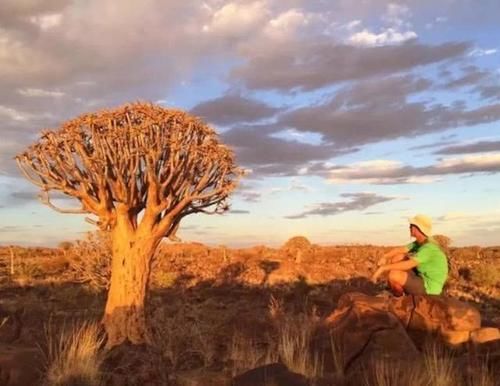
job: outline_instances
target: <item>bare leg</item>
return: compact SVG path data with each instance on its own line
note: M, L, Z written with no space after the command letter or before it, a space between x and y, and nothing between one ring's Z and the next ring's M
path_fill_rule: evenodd
M398 297L404 295L404 286L406 282L407 277L407 273L404 271L401 271L393 270L389 272L388 281L390 287L394 295Z

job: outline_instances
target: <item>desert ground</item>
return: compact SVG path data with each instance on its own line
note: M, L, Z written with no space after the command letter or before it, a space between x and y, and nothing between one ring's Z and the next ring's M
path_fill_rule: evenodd
M332 339L322 338L317 333L319 327L336 308L342 295L349 293L388 296L383 283L374 284L369 280L378 258L391 247L369 245L321 246L312 244L304 237L294 237L279 249L262 246L235 250L224 246L211 247L195 243L163 243L155 255L147 307L152 339L148 346L123 345L106 352L99 322L103 314L109 277L109 239L103 233L92 233L83 241L62 243L56 248L28 248L16 246L0 247L0 384L5 385L356 385L498 385L500 377L500 339L482 343L445 344L436 334L429 333L410 336L419 354L419 360L406 358L404 344L397 348L396 359L390 356L363 354L345 363L342 352ZM443 296L467 302L481 312L481 327L500 327L500 247L475 247L449 248L450 277Z

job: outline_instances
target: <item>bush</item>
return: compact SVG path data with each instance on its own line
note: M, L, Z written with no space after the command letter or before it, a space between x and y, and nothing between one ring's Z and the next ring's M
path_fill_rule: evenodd
M500 271L500 266L495 266L488 264L478 265L472 269L471 276L473 281L476 285L483 286L493 287L499 285Z
M88 283L93 289L98 290L108 289L111 275L111 266L112 246L110 234L108 232L98 231L96 232L89 232L85 240L74 243L69 249L67 253L67 257L70 268L74 271L76 281L83 283Z

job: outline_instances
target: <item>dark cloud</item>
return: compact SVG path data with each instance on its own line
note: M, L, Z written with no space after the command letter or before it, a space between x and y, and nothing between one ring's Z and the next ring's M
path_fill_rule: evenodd
M0 226L0 233L14 233L24 229L19 226L9 225L5 225L7 226Z
M271 46L250 58L244 65L233 70L232 77L244 82L246 86L252 89L270 89L289 90L297 88L305 90L311 90L340 82L365 78L377 75L386 75L408 70L418 66L436 63L461 56L468 51L471 45L461 42L452 42L434 46L412 42L393 46L361 47L339 44L316 39L312 41L298 41L293 44Z
M244 201L252 203L255 203L261 201L262 195L262 193L254 191L244 191L242 192L237 192L235 195L240 198Z
M228 212L231 214L248 214L251 212L247 210L236 209L232 209Z
M251 168L255 174L277 174L288 175L297 174L299 168L305 166L309 162L315 160L325 160L341 154L341 151L331 145L315 145L282 139L271 136L272 132L279 131L279 127L261 126L243 126L241 127L232 129L222 135L224 141L235 148L238 162L246 167Z
M244 122L251 122L272 116L277 113L280 109L269 106L262 102L237 95L225 95L225 96L201 103L194 107L191 111L192 114L199 116L212 123L222 125L226 125Z
M494 84L496 85L489 84L487 85L481 85L476 88L476 90L482 98L487 99L496 100L500 100L500 84Z
M14 190L13 188L9 188L10 192L5 198L5 204L9 206L17 206L26 204L35 201L39 201L39 192L33 189L23 190ZM58 200L73 201L76 207L78 205L78 201L74 198L66 195L60 192L54 191L50 193L51 201L55 203Z
M434 143L419 145L410 147L409 150L418 150L434 148L440 147L448 145L456 144L456 141L444 141L442 142Z
M489 77L491 72L482 70L474 66L474 69L466 72L466 73L459 77L451 80L444 84L443 87L447 89L454 89L462 87L472 86L476 86L479 82Z
M496 151L500 151L500 141L482 141L480 142L462 145L457 145L445 147L435 152L435 154L447 155L454 154L479 153Z
M432 85L431 80L407 74L400 76L392 76L378 79L358 82L344 88L337 92L332 100L332 105L338 108L352 108L358 106L379 106L381 107L393 105L398 105L410 95L425 91L430 89Z
M360 82L342 89L329 101L320 105L299 108L283 114L279 120L280 124L300 131L315 132L321 134L326 142L334 143L340 148L356 146L404 137L415 137L419 135L442 131L459 126L470 126L500 120L500 104L490 104L468 110L465 103L459 102L448 106L427 101L410 101L409 97L429 88L431 84L428 80L416 78L412 75Z
M314 208L295 215L285 216L289 219L301 219L312 215L331 216L350 211L361 211L377 204L393 200L396 198L394 197L381 196L374 193L345 193L340 195L348 201L331 203L318 203Z

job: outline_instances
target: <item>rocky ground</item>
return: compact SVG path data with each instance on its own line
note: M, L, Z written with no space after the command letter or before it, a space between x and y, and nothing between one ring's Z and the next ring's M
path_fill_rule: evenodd
M229 385L232 378L239 385L261 384L259 378L273 379L274 384L362 384L351 374L341 374L332 355L315 360L313 352L302 360L286 358L289 345L305 352L317 344L314 332L336 309L341 295L354 292L378 296L384 292L383 284L374 284L368 281L377 260L389 248L372 246L315 246L298 237L278 250L262 246L246 249L210 248L200 244L166 244L161 246L154 266L148 310L155 338L153 347L122 347L109 353L101 369L107 384ZM99 275L106 270L101 266L106 256L97 254L92 259L100 269L81 270L75 262L75 249L69 245L56 249L1 248L0 321L0 384L13 385L41 384L42 380L32 381L38 376L43 379L47 341L65 329L86 320L99 320L105 303L105 278L92 276L93 270ZM482 327L500 328L500 247L481 248L470 247L449 249L451 272L445 296L468 302L480 311ZM470 370L471 349L480 353L478 358L488 357L489 371L497 371L497 347L493 344L476 346L468 343L443 351L443 355L452 357L456 372ZM415 349L424 352L427 336L415 338ZM300 335L307 346L297 346ZM246 378L245 372L256 368L255 373ZM287 347L286 337L295 337Z

